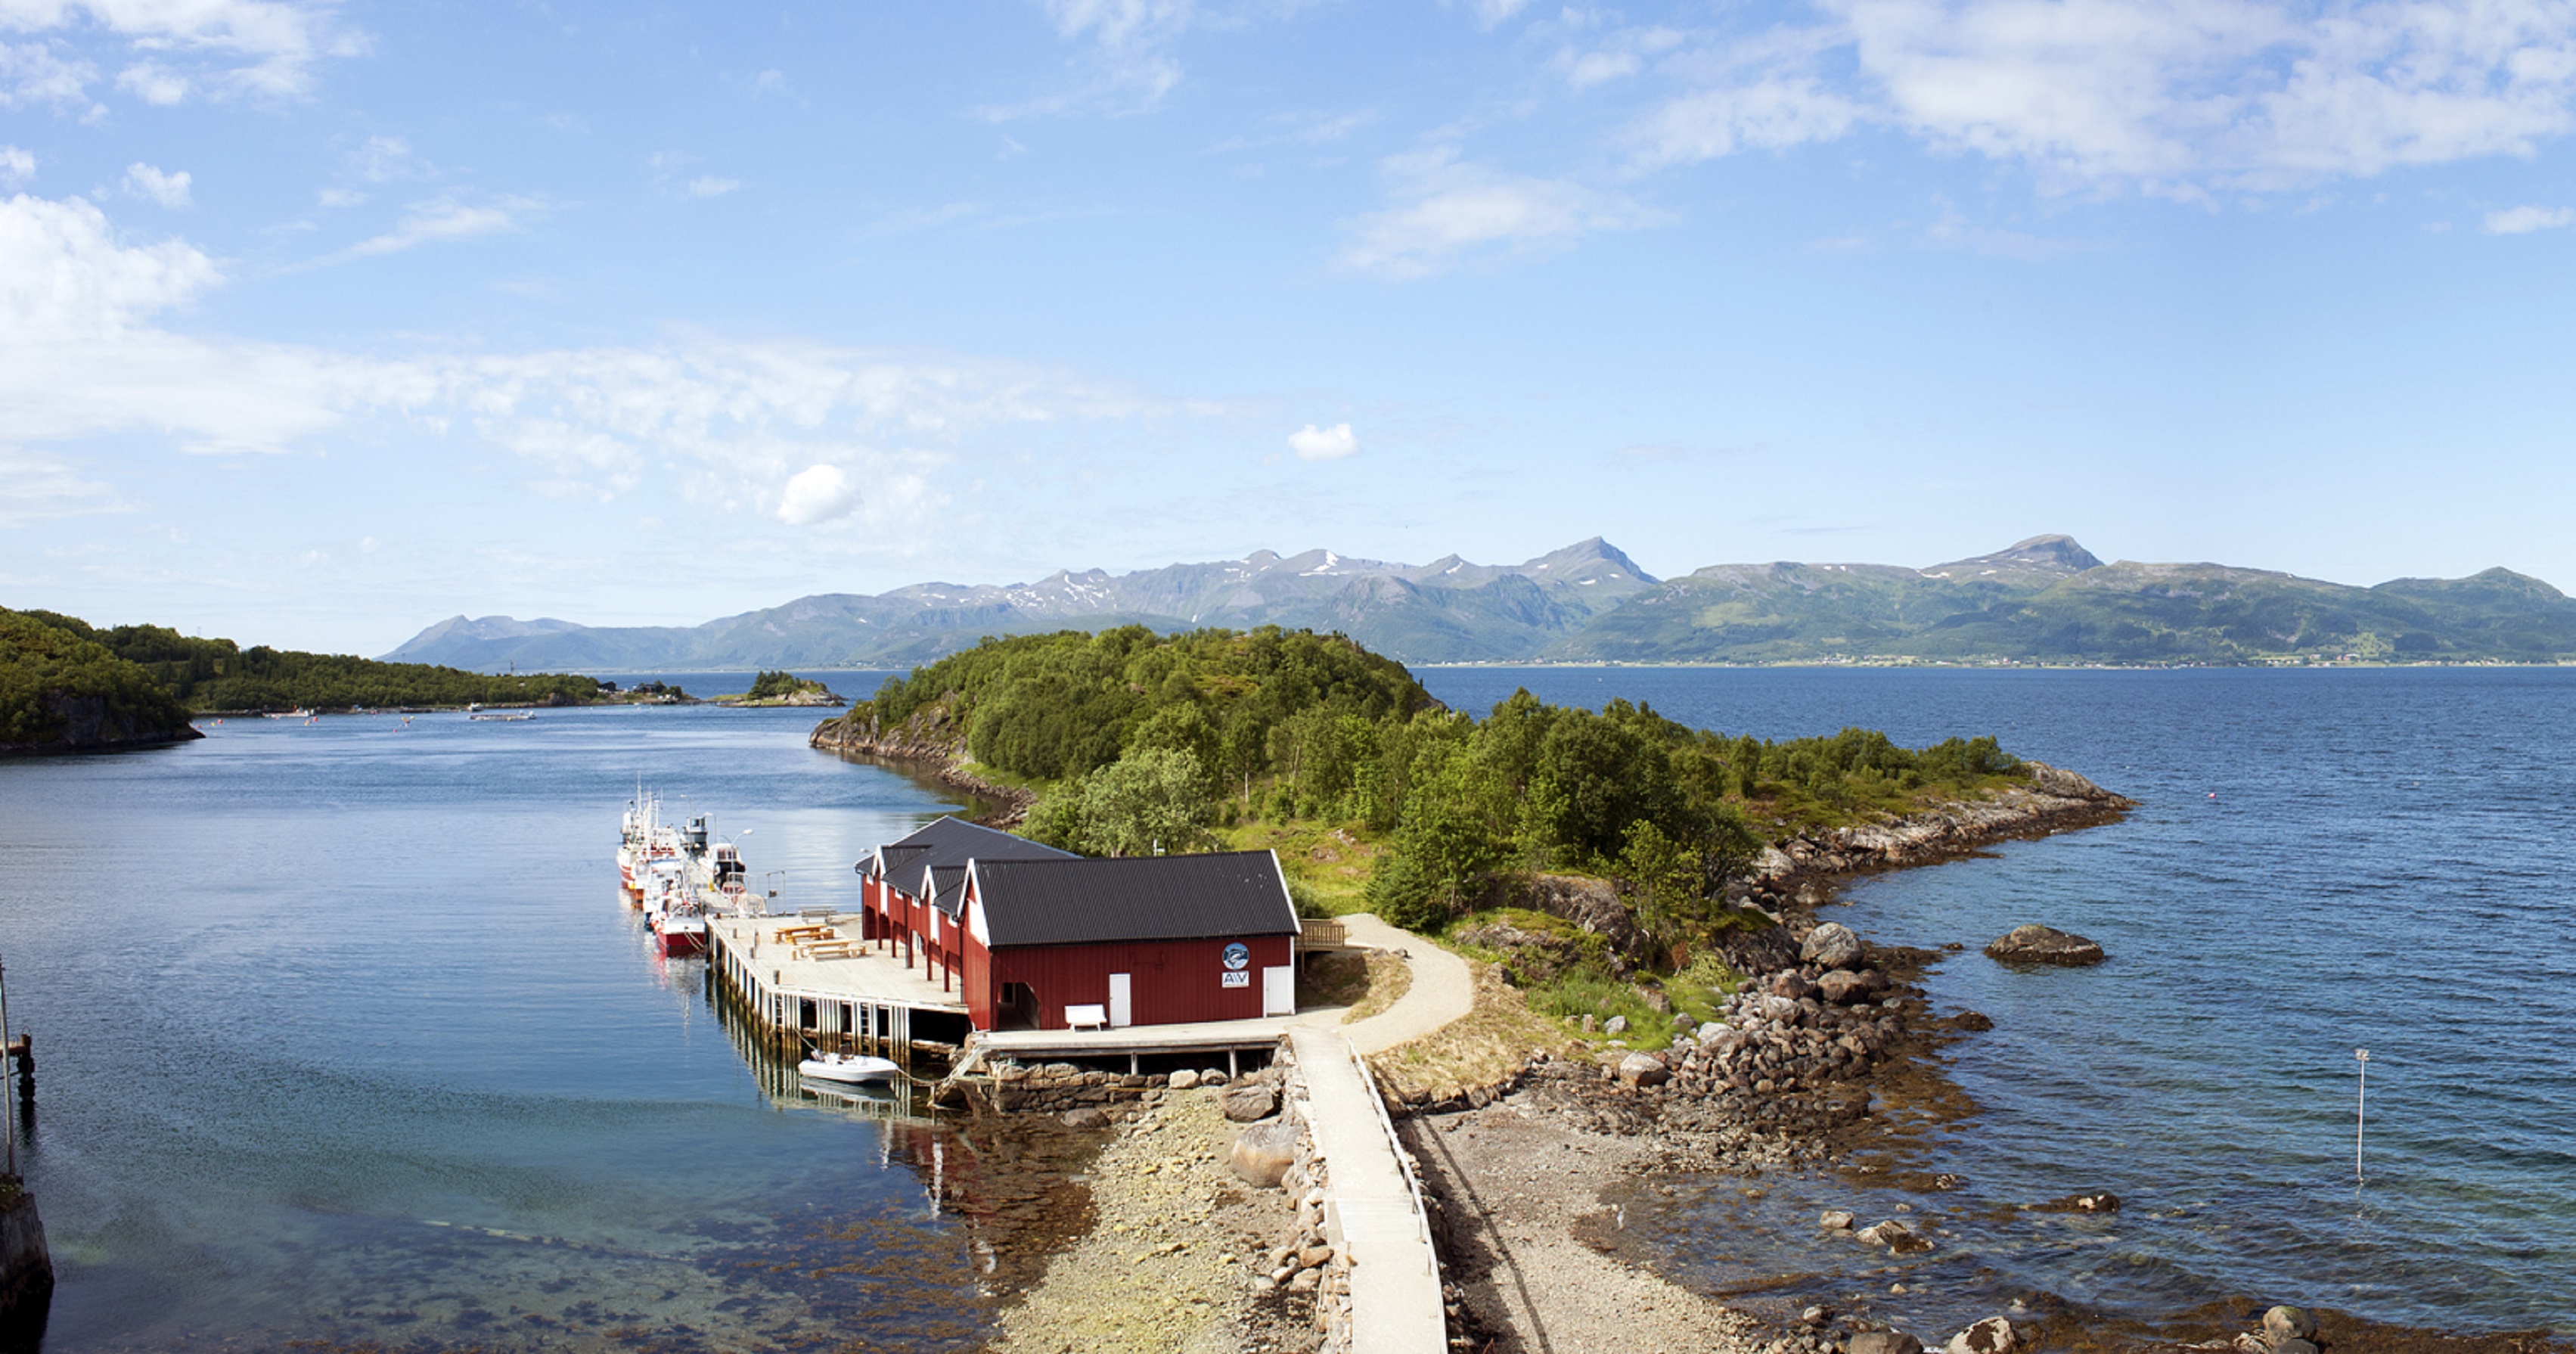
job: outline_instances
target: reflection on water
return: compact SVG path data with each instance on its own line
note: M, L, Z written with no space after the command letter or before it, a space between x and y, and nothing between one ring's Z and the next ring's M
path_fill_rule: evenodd
M47 1351L243 1348L783 1350L974 1348L1023 1239L1036 1246L1085 1214L1076 1171L1092 1143L1058 1125L943 1124L916 1105L791 1094L769 1062L747 1059L707 998L703 963L661 961L614 890L616 816L641 776L676 810L712 811L792 903L845 900L853 859L945 807L917 784L806 749L811 711L568 710L518 724L471 724L459 716L228 724L203 742L141 756L0 764L0 950L8 959L11 1017L44 1051L41 1131L21 1155L45 1216L59 1275Z

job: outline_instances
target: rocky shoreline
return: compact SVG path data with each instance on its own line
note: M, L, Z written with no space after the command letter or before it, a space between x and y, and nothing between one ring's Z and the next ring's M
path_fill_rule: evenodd
M1037 797L1025 788L995 784L963 769L961 752L966 731L943 706L931 707L891 730L883 726L864 702L840 717L822 722L809 735L809 746L853 759L897 764L909 772L932 779L980 802L972 821L998 828L1014 827L1023 820Z

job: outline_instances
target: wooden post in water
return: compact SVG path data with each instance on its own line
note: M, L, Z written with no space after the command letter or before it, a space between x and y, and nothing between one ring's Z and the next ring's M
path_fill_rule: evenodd
M2355 1175L2357 1188L2363 1183L2363 1136L2366 1113L2366 1077L2369 1054L2366 1049L2357 1049L2355 1054L2359 1069L2357 1095Z

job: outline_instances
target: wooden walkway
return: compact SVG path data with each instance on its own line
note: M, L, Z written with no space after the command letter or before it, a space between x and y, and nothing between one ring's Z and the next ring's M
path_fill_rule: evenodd
M966 1009L963 997L894 958L859 947L853 954L800 954L795 941L781 936L797 927L826 926L842 936L855 937L860 929L858 913L827 916L709 917L709 965L722 994L745 1012L767 1042L875 1053L907 1060L914 1045L914 1016L925 1011L954 1017L961 1027Z

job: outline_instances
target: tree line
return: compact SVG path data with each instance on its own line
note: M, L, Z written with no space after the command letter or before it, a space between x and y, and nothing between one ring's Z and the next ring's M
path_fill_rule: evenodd
M256 646L244 649L230 639L189 637L165 626L135 625L99 628L73 617L42 610L9 613L98 647L110 659L131 664L184 708L199 711L524 703L578 704L599 698L600 684L592 678L566 674L485 675L437 665L385 662L346 655L328 655Z
M925 717L962 734L966 752L985 769L1031 783L1040 793L1024 829L1032 837L1092 855L1207 849L1221 828L1246 820L1343 822L1373 835L1385 848L1369 887L1373 908L1399 926L1436 926L1516 876L1559 870L1618 879L1650 933L1679 939L1719 922L1725 889L1771 837L1904 809L1931 795L1961 795L2022 772L1990 737L1906 749L1875 730L1775 741L1692 728L1622 699L1599 711L1547 704L1522 690L1479 718L1444 708L1400 665L1339 636L1268 629L1157 635L1142 627L992 639L889 681L844 718L889 729Z

